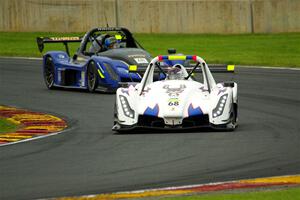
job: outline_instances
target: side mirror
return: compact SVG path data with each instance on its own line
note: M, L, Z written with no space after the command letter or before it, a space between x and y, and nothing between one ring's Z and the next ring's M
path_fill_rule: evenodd
M176 54L176 49L172 48L168 49L168 54Z
M118 85L119 83L119 87L124 88L129 88L129 86L134 86L140 83L138 82L119 82Z
M226 82L224 82L223 85L225 87L232 87L233 89L234 85L234 82L230 81Z

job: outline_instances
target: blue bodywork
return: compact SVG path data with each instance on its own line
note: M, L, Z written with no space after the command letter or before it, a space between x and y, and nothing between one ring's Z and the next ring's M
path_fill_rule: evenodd
M102 56L92 56L88 59L82 62L77 61L73 62L66 52L60 51L49 51L44 55L43 60L43 64L46 65L46 58L50 56L52 59L54 66L54 86L59 87L74 88L78 88L87 89L87 66L90 62L95 61L96 65L99 74L98 85L104 87L109 90L116 90L119 86L119 82L131 82L129 81L137 82L141 82L141 76L136 73L128 73L128 65L121 61Z
M66 51L48 51L43 57L43 66L45 82L48 88L57 87L74 88L89 89L89 91L93 91L96 89L100 89L104 91L115 91L119 86L121 82L141 82L141 76L136 72L129 72L129 66L141 69L146 68L151 59L150 54L144 50L140 44L135 40L127 28L109 27L104 28L94 28L89 31L82 37L38 37L37 42L40 53L43 51L45 43L62 43L66 46ZM72 42L76 42L80 43L78 50L73 57L70 56L68 44ZM114 48L105 46L104 43L109 38L114 38L117 42Z

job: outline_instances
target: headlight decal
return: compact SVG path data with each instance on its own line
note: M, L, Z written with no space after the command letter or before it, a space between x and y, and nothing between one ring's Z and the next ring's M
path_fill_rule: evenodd
M215 118L223 114L224 109L226 104L226 102L228 98L228 94L225 94L221 96L216 107L213 110L213 118Z
M134 118L134 114L135 114L133 109L131 109L131 108L126 97L122 95L119 95L119 97L122 109L125 116L132 118Z

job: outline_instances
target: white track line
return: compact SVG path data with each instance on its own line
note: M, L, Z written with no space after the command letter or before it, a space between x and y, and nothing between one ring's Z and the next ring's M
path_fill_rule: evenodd
M0 147L5 146L16 144L26 142L35 140L45 138L51 136L57 135L64 132L71 130L73 128L67 128L61 131L48 134L40 136L38 136L26 139L21 140L14 142L9 142L4 144L0 144Z
M237 67L246 68L251 68L266 69L281 70L300 70L300 67L296 68L298 67L279 67L263 66L257 66L241 65L236 65Z
M42 60L42 58L32 57L12 57L4 56L0 56L0 58L9 59L17 59L32 60Z
M246 65L236 65L237 67L248 68L258 68L269 69L273 69L277 70L275 69L288 70L300 70L300 67L279 67L263 66L258 66L252 65L254 66ZM42 60L42 58L32 57L9 57L3 56L5 57L0 56L0 58L11 59L16 59L33 60Z

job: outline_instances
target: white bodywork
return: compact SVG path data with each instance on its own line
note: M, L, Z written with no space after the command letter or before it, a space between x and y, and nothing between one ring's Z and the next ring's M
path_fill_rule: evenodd
M164 124L160 124L146 127L151 128L193 128L210 126L216 128L234 129L237 123L236 116L237 102L237 83L232 83L230 87L225 87L223 83L216 84L216 83L206 63L202 58L194 56L194 60L199 62L202 69L204 83L200 83L190 78L186 80L164 80L153 82L153 78L155 63L162 60L158 57L154 58L149 65L145 73L141 82L134 86L132 85L127 88L119 88L116 93L115 122L113 130L131 129L136 127L143 126L144 122L139 122L139 117L147 115L153 118L163 119ZM202 120L202 116L207 118L207 123L196 122L195 125L189 125L183 124L184 119L191 117L198 117L197 119ZM186 69L184 69L185 76L188 76ZM234 117L232 112L235 112Z

